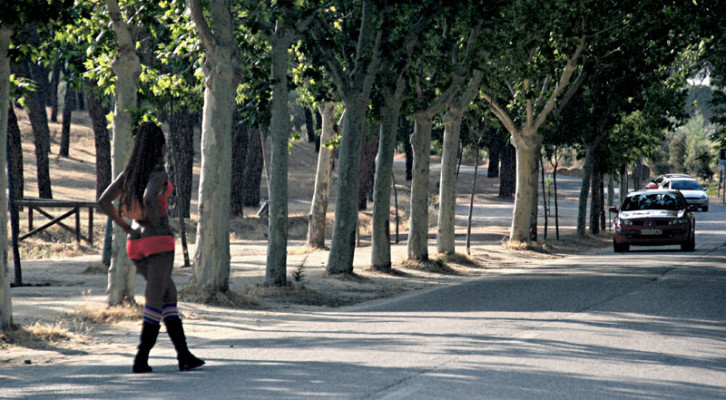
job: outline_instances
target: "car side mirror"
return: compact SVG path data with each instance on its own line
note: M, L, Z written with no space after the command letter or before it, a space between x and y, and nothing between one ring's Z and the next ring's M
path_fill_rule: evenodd
M609 212L617 213L618 212L618 208L616 207L611 207L607 210L609 210Z

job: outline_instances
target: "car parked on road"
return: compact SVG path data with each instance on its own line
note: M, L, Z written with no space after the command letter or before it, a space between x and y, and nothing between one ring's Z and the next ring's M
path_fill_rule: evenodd
M696 205L705 212L707 212L709 208L709 199L704 189L696 179L691 177L676 176L665 178L660 184L661 188L677 190L681 192L689 205Z
M608 209L616 214L612 222L613 242L613 248L615 252L626 252L633 246L680 245L683 251L695 251L695 218L692 213L698 206L688 204L680 191L667 189L656 189L632 192L627 195L619 209L615 207Z

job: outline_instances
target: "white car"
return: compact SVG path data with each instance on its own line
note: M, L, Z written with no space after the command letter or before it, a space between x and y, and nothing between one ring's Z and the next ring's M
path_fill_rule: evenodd
M704 212L709 210L709 201L708 196L702 186L694 178L688 177L682 177L669 177L663 180L660 184L660 188L674 189L680 191L685 198L688 205L694 205L700 207Z

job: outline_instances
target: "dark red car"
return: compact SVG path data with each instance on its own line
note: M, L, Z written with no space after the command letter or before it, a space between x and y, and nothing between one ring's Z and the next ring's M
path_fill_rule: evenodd
M629 250L631 246L680 245L683 251L695 251L695 218L692 213L698 206L688 205L682 194L676 190L659 189L633 192L628 194L620 208L610 208L611 212L617 213L612 223L613 239L613 247L615 252L624 252Z

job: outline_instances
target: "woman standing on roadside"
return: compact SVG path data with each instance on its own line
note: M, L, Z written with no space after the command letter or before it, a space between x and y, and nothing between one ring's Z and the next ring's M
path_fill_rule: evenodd
M188 350L182 324L177 307L177 289L171 278L174 256L175 243L167 215L167 200L172 192L172 186L164 168L165 138L161 128L152 122L144 122L139 126L130 159L124 171L111 183L98 200L101 209L128 234L127 253L141 275L146 279L145 297L140 342L133 366L133 373L144 373L153 371L148 364L149 353L156 342L160 328L160 322L164 323L177 352L178 365L181 371L193 369L204 365L204 361L197 358ZM133 225L129 225L120 215L133 219ZM113 201L120 197L119 210L114 206Z

